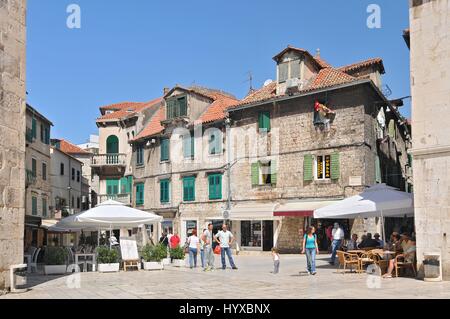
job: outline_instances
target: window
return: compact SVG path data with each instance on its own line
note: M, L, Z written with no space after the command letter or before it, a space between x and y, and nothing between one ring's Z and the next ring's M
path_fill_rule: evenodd
M65 174L64 163L61 163L60 166L60 175L64 175Z
M331 156L329 155L324 155L326 156L318 155L320 156L316 156L315 166L316 170L316 179L319 180L330 179L331 177Z
M36 159L33 158L32 161L32 173L33 177L36 177L37 175L37 163Z
M170 140L166 138L162 139L161 140L161 161L168 161L170 157L169 151L170 147Z
M37 197L33 196L32 197L32 215L35 216L38 214L37 205Z
M221 131L217 129L212 131L209 137L209 154L212 155L221 154L222 152L222 133Z
M186 95L181 97L175 98L171 98L166 101L167 107L167 119L171 119L179 117L187 116L187 99Z
M315 168L315 176L316 180L329 180L327 179L335 180L339 179L340 175L340 169L339 153L335 153L330 155L319 155L315 156L314 166ZM308 174L308 168L304 166L305 171L304 174ZM305 161L309 161L308 160L305 156Z
M72 168L72 180L75 180L75 170L76 169Z
M194 176L190 176L188 177L184 177L183 180L183 201L194 201L195 199L195 178Z
M42 178L43 180L47 180L47 167L46 163L42 163Z
M117 195L119 192L119 180L117 179L107 179L106 181L107 191L107 195Z
M241 246L248 247L262 247L262 222L260 221L241 221Z
M107 150L107 154L118 154L119 152L119 141L118 137L114 135L109 135L106 142Z
M77 209L80 209L81 205L81 201L80 197L77 197Z
M296 59L294 60L293 60L281 63L278 65L279 75L279 83L285 82L289 79L294 78L300 78L301 76L301 61L300 59Z
M144 164L144 147L142 145L138 145L136 151L136 164L139 165L139 166Z
M258 123L259 131L263 131L268 132L270 131L271 124L270 126L270 112L266 111L262 111L264 112L260 112L258 118Z
M81 180L81 176L80 171L77 170L77 182L80 182Z
M36 118L33 117L32 120L32 135L33 139L36 139L37 135L37 123Z
M50 144L50 127L46 126L44 129L44 143L48 145Z
M272 160L272 161L261 162L253 163L251 167L251 172L252 186L265 185L276 185L277 181L277 168L276 161Z
M209 188L209 199L212 200L222 199L222 174L212 174L208 176Z
M140 183L142 184L136 184L136 204L137 206L141 206L144 205L144 184Z
M170 194L170 180L168 179L162 179L164 180L160 180L160 202L163 203L167 203L169 202Z
M74 196L72 196L71 201L71 207L74 208L75 203Z
M47 216L47 200L46 198L42 198L42 216L45 217Z
M195 153L195 140L193 136L187 134L183 136L183 150L184 158L193 158Z

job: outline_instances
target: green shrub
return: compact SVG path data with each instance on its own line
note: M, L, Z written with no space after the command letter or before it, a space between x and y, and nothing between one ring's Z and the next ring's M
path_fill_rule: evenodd
M44 260L46 265L65 265L66 263L66 258L68 254L68 253L64 248L60 247L54 247L50 246L45 248L45 255Z
M98 263L103 264L107 264L118 263L119 261L119 254L117 250L115 249L111 249L105 246L102 246L97 248L98 258Z
M147 262L160 262L162 259L167 258L167 249L165 245L159 244L155 246L153 246L148 244L142 249L141 254L143 259Z
M174 248L171 248L170 250L170 254L171 258L176 259L178 259L183 260L185 257L185 252L183 248L184 247L178 246Z

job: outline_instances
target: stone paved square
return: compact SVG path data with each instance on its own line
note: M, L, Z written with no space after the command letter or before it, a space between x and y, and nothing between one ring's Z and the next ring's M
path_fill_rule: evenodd
M232 299L326 299L331 298L356 299L378 298L401 299L430 298L450 298L450 282L431 283L405 277L389 279L381 279L381 289L369 289L367 283L368 274L341 274L328 264L329 255L320 255L317 259L318 272L316 276L305 275L305 257L298 255L282 255L280 273L276 275L271 274L272 266L271 256L246 256L234 256L239 270L217 270L210 272L205 272L200 269L176 268L168 265L164 271L135 271L115 273L81 273L81 289L69 289L66 283L68 277L33 275L29 277L30 291L20 294L8 294L0 298L5 299L111 299L213 299L219 296ZM216 267L221 263L216 256Z

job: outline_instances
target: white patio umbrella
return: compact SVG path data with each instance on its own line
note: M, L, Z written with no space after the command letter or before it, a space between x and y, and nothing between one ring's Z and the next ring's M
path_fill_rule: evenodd
M414 214L413 199L413 195L409 193L403 192L396 189L385 184L376 184L360 194L345 199L337 203L318 209L314 211L314 218L326 219L329 218L340 218L344 219L359 218L380 217L383 222L383 239L385 239L384 228L384 217L394 217L411 216Z
M129 207L119 202L108 200L89 210L65 218L55 225L55 227L60 228L94 229L105 229L109 228L111 232L113 227L138 227L144 224L148 224L156 222L161 222L163 218L153 213L144 211Z

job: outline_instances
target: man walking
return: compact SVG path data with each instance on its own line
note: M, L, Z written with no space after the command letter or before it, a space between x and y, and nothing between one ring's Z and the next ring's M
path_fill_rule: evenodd
M229 260L230 266L234 269L238 269L235 265L232 257L230 245L233 243L235 238L232 233L228 230L227 231L227 226L228 225L224 224L222 226L222 230L218 232L216 236L215 235L216 242L220 245L221 249L221 255L222 269L225 270L226 268L225 254L227 254Z
M214 269L214 255L212 247L213 237L213 224L209 223L207 228L203 233L201 237L201 238L204 243L204 248L205 260L206 266L204 270L209 271Z
M334 265L335 263L336 256L337 250L341 248L343 239L344 239L344 232L342 228L340 227L339 223L334 223L334 227L332 231L332 252L330 264Z

